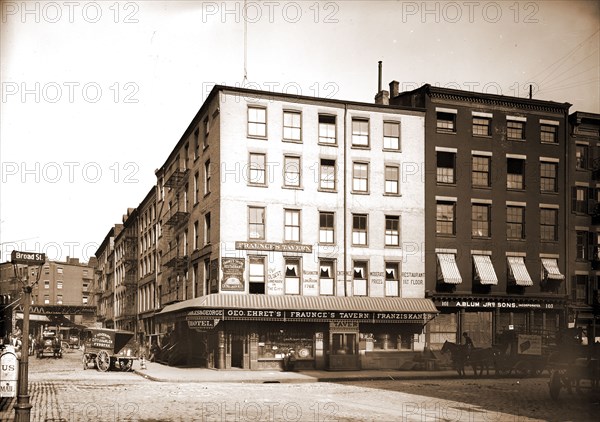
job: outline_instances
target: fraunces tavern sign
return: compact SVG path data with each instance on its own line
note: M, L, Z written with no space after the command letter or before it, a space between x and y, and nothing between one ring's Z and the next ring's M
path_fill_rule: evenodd
M308 253L312 253L312 245L308 245L288 243L260 242L245 242L239 241L235 243L235 248L239 250L254 250L263 251L286 252Z

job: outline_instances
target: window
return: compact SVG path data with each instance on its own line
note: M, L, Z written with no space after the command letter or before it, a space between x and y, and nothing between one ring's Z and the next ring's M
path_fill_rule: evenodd
M576 231L576 260L587 260L589 254L588 247L590 242L589 235L588 231Z
M456 113L442 112L438 111L436 114L437 120L436 126L437 128L437 132L454 133L456 132L456 124L455 126L456 118Z
M63 289L63 282L61 281L57 281L57 289Z
M288 241L299 242L300 240L300 210L285 210L284 235L284 240Z
M491 208L489 204L472 204L472 237L490 237L490 210Z
M300 294L300 261L297 259L285 259L285 294L292 294L296 295Z
M587 299L588 283L589 275L575 275L575 282L573 288L572 296L574 301L582 303L587 303Z
M400 150L400 123L396 122L384 122L383 130L384 130L383 148L387 150Z
M57 274L63 274L63 268L59 267L57 267L56 272L57 270Z
M455 202L447 201L437 201L436 208L436 233L444 235L456 235L455 224Z
M210 193L211 191L210 183L211 177L211 165L210 160L205 161L204 170L204 174L205 178L204 182L204 194L206 195Z
M353 296L367 296L367 283L368 267L367 262L361 261L357 261L354 263L353 280Z
M266 108L248 107L248 135L256 137L266 137L267 132L266 123Z
M195 128L197 129L194 132L194 159L197 159L199 156L199 146L200 142L199 141L199 128Z
M581 187L579 186L574 188L573 199L573 211L580 213L586 213L588 204L588 187Z
M352 119L352 145L354 146L369 147L369 121L364 119Z
M512 140L525 140L525 122L521 121L507 120L507 139Z
M319 282L320 295L334 295L334 262L327 260L320 261Z
M264 257L249 257L249 294L265 294L265 272Z
M193 187L194 187L194 191L193 196L194 204L197 204L199 201L199 174L197 171L194 176Z
M319 243L334 243L335 239L334 234L334 212L319 212Z
M524 189L525 164L525 160L521 159L511 158L507 158L507 189L515 189L520 190Z
M558 143L558 125L554 125L540 124L540 138L541 142L552 143Z
M89 300L87 296L83 296L82 298L82 302L85 306L86 305L88 304L88 300Z
M319 143L330 144L336 144L336 116L332 115L319 115Z
M265 154L250 153L249 174L249 183L254 184L266 185L266 179L265 175L266 171L265 166L265 161L266 159Z
M543 241L558 241L558 210L550 208L540 208L540 239Z
M399 167L395 166L385 166L385 194L394 195L399 194Z
M265 208L257 207L249 207L249 236L248 234L249 239L264 240L265 238Z
M297 141L301 141L301 113L298 112L284 111L283 116L283 139L286 140Z
M49 295L44 295L44 304L50 304L50 302Z
M210 131L210 122L208 117L206 117L203 122L204 129L203 146L204 149L208 148L209 144L208 140L208 136Z
M385 246L400 246L399 238L400 237L399 228L400 216L385 216Z
M204 244L207 245L211 243L211 215L210 213L206 213L204 219Z
M575 153L576 159L576 169L584 170L588 168L588 146L586 145L580 145L579 143L576 147Z
M353 163L353 192L368 192L368 163Z
M326 190L335 190L336 186L336 180L335 173L336 165L335 160L321 159L320 174L320 188Z
M473 116L472 121L472 128L474 136L491 136L491 119L485 117Z
M557 169L558 167L556 163L548 162L540 162L540 188L541 192L557 192Z
M357 245L366 246L368 241L367 236L367 220L368 216L365 214L353 214L353 220L352 243L353 245Z
M490 177L491 157L487 156L480 156L472 155L472 187L487 187L491 186L490 181Z
M452 152L436 151L437 161L437 182L443 184L452 184L456 183L455 174L455 167L456 153Z
M49 289L50 287L50 282L49 280L45 280L44 283L44 289Z
M507 206L507 239L525 239L525 207L519 206Z
M57 295L57 299L56 301L57 305L61 305L63 302L63 295Z
M399 296L399 264L396 262L385 262L385 296Z
M193 227L193 249L196 250L199 248L199 222L197 221L195 221Z
M289 187L300 187L301 178L300 165L300 158L292 156L284 156L284 186Z

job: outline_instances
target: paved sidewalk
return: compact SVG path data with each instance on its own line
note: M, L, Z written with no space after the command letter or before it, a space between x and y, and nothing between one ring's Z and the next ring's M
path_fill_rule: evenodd
M306 370L294 372L290 372L271 370L254 370L232 369L224 370L200 368L187 368L173 367L153 362L146 362L146 369L141 369L139 361L134 365L134 371L141 376L154 381L173 382L196 382L200 383L211 382L271 383L327 382L358 380L400 380L456 378L458 374L453 370L431 371L377 370L345 371Z

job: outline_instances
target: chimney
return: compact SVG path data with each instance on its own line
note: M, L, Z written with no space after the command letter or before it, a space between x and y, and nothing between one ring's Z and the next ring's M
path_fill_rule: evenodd
M390 98L392 98L392 99L398 96L399 94L399 82L394 80L389 83L389 88Z
M377 93L375 97L375 102L376 104L385 105L389 105L389 95L388 91L381 90L382 86L382 61L378 61L378 89Z

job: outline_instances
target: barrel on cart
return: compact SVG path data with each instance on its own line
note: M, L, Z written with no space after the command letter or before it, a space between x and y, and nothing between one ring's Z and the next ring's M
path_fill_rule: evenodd
M130 371L133 369L133 363L137 358L135 355L134 333L129 331L104 328L86 328L83 332L83 370L87 369L92 365L98 370L104 372L111 370Z

